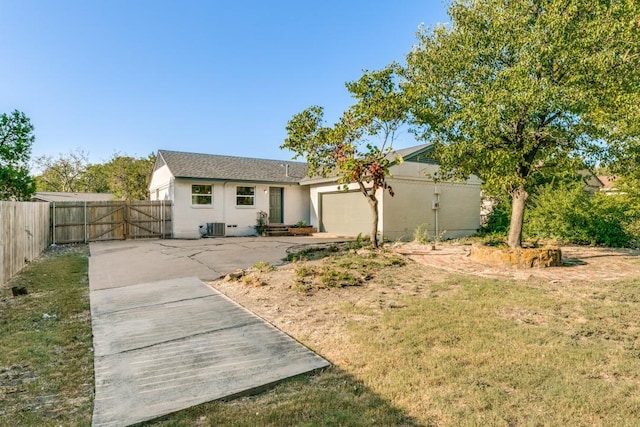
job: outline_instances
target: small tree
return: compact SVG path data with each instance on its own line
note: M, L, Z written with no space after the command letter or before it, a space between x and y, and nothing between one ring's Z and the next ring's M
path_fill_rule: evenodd
M396 77L397 65L394 64L382 70L374 72L365 72L358 81L346 83L346 87L357 102L343 114L339 121L332 126L324 126L323 107L313 106L293 116L287 125L287 137L281 148L294 151L294 158L304 157L309 165L308 175L326 177L335 176L341 189L347 191L349 183L355 183L371 207L372 222L370 238L373 247L378 248L378 190L387 191L392 197L394 192L385 179L389 176L389 167L402 159L392 157L392 145L396 135L405 118L403 99L398 87ZM373 143L370 138L376 139Z
M640 20L636 1L554 0L519 1L501 0L454 0L449 8L452 24L419 33L419 45L408 55L406 92L410 100L413 119L420 129L421 136L432 140L442 170L458 176L477 175L493 190L501 191L510 195L512 210L508 242L510 247L520 247L526 201L541 168L551 168L556 171L575 169L580 162L607 148L617 148L620 153L628 153L637 146L638 114L640 75Z
M24 113L15 110L9 115L3 113L0 117L0 200L27 200L35 191L35 184L29 173L28 164L30 157L32 145L35 139L33 132L34 127Z

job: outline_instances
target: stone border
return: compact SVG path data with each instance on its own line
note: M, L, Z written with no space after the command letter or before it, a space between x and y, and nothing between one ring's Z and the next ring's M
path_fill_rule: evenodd
M530 248L513 249L474 244L471 249L470 256L474 260L486 263L508 265L515 266L519 268L541 268L562 266L562 254L560 248L556 247Z

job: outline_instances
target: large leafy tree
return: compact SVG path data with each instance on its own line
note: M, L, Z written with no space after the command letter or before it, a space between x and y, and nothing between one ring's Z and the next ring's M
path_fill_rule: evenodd
M109 162L104 165L107 172L109 188L116 198L129 201L142 200L148 199L148 188L153 167L155 160L155 155L151 154L144 158L137 158L125 155L115 154Z
M34 128L27 116L22 112L16 110L9 114L3 113L0 117L0 200L27 200L35 192L35 185L29 173L28 162L30 158L32 145L35 139L33 132Z
M88 164L88 160L87 153L79 149L66 154L59 154L57 158L51 156L45 155L37 157L34 162L41 170L41 174L36 177L37 191L63 192L79 192L92 191L87 189L84 177Z
M628 154L638 131L638 105L640 90L640 8L635 0L454 0L448 9L452 24L419 31L417 45L407 57L406 93L411 103L412 118L418 126L419 136L432 140L443 171L460 176L475 174L485 181L488 188L506 193L511 199L512 210L508 242L510 247L521 247L525 203L539 172L547 167L557 171L568 170L612 148Z
M339 183L339 187L346 191L350 183L356 183L360 191L370 205L372 218L370 239L373 247L378 248L378 202L379 190L387 191L393 196L393 191L386 181L391 166L402 159L393 158L392 145L397 133L405 118L404 99L399 89L396 77L397 65L394 64L382 70L373 72L365 72L359 80L347 83L346 87L357 102L345 112L333 126L327 126L324 121L323 107L313 106L293 116L287 126L287 137L281 148L291 150L294 154L294 158L304 157L309 165L308 176L335 177Z

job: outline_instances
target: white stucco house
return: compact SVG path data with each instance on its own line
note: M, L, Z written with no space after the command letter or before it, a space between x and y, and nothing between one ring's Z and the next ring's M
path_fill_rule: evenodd
M215 236L243 236L255 234L254 228L258 214L262 211L268 213L268 222L272 224L294 224L301 220L316 227L319 231L350 236L370 234L371 215L368 203L355 184L350 185L347 192L339 190L335 178L311 178L306 176L307 168L306 163L159 150L149 187L151 200L171 200L173 204L173 237L178 238L198 238L206 224L214 224ZM462 237L473 233L480 227L480 180L473 177L464 182L435 182L430 178L439 167L429 156L432 147L426 144L396 151L405 161L391 168L391 177L387 180L393 188L395 197L379 189L379 234L389 239L410 240L417 226L428 222L431 234L438 234L446 230L445 238Z

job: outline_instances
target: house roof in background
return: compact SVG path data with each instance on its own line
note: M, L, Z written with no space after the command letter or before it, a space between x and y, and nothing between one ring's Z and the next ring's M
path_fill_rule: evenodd
M434 160L431 155L433 148L432 144L428 143L393 151L387 155L387 159L394 160L398 156L402 157L403 161L410 162L424 163L437 164L437 161ZM333 182L337 180L338 174L327 177L316 176L312 177L307 177L302 180L302 184L306 185L309 184L316 184L324 182Z
M598 176L598 179L602 182L603 186L602 188L603 190L610 189L614 189L615 187L615 181L616 181L618 177L614 176Z
M240 157L193 153L164 150L159 150L156 162L155 169L166 165L176 178L205 179L250 182L266 182L298 184L306 175L308 167L306 163L289 161L274 160Z
M114 200L114 195L110 193L94 193L72 192L36 192L31 198L31 200L39 200L47 202L83 201L91 202L108 201Z
M433 145L429 143L419 145L397 150L396 150L390 154L391 158L396 156L400 156L406 161L411 161L421 163L438 163L430 156L433 151Z

